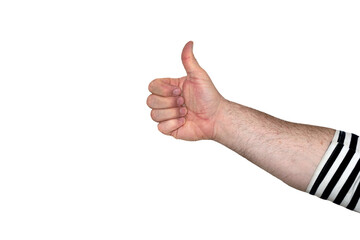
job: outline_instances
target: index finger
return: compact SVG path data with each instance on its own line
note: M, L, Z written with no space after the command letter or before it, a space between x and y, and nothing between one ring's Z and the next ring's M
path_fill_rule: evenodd
M177 96L180 95L181 91L181 90L178 86L179 82L178 79L172 78L160 78L152 81L149 85L149 91L154 94L157 95L165 97L173 96Z

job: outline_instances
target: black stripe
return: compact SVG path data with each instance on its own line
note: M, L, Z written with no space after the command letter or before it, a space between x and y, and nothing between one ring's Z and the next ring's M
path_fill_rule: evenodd
M350 144L350 148L356 150L358 142L358 138L360 137L356 136L358 135L352 134L351 142Z
M341 203L350 189L356 179L357 176L360 171L360 159L359 159L353 170L349 176L345 183L339 192L337 196L334 201L334 203L338 204L342 204Z
M342 131L339 132L338 143L342 143L343 144L345 139L346 133Z
M358 185L350 202L347 207L348 209L353 210L354 210L354 209L356 206L359 200L360 196L360 184L358 184Z
M341 177L346 168L350 162L355 153L356 152L352 149L349 149L349 150L345 157L332 177L321 196L322 199L327 199L331 193L337 183Z
M336 145L336 146L334 150L331 154L329 158L322 169L314 183L309 193L313 195L315 194L319 186L323 180L333 164L337 158L341 151L344 145L340 142ZM339 134L342 135L341 133ZM340 140L340 135L339 137Z

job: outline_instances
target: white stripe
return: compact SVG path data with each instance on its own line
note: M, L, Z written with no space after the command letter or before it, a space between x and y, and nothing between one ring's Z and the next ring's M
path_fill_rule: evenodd
M334 135L332 142L333 142L337 143L338 141L339 136L340 132L341 131L337 130Z
M345 133L344 147L345 146L350 146L351 139L352 135L351 133Z
M354 209L354 211L359 212L360 214L360 199L357 203L357 204Z
M334 201L339 192L345 183L349 176L353 170L359 159L360 155L359 153L355 153L345 170L337 183L328 198L328 200L333 201ZM348 150L350 150L349 148Z
M354 182L348 192L343 200L340 204L341 205L345 207L349 204L356 189L360 181L360 173L358 173L358 174L355 181Z
M344 146L339 155L331 167L329 171L319 186L315 194L316 196L320 197L327 186L329 182L338 168L341 163L345 157L348 151L348 148Z

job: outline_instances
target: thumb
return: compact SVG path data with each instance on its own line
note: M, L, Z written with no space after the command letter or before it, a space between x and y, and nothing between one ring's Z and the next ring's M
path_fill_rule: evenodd
M197 73L195 72L203 71L203 70L198 63L194 56L193 51L193 43L194 42L190 41L184 46L181 57L183 65L188 75L191 75Z

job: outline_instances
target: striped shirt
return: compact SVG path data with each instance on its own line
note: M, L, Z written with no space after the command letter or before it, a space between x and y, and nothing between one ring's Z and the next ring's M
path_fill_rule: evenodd
M333 202L354 211L360 212L360 183L360 147L359 138L357 135L340 131L336 131L335 135L330 145L319 164L307 188L308 193Z

